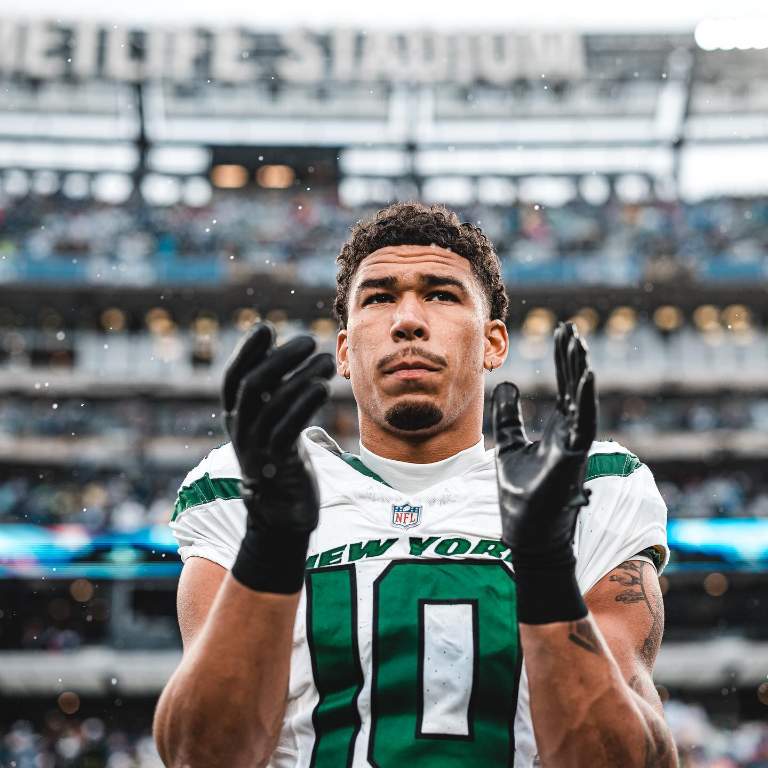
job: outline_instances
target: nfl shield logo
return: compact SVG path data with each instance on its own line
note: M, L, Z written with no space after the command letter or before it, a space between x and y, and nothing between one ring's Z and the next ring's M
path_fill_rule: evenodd
M420 519L422 506L412 506L407 503L402 505L392 505L392 523L394 526L406 529L416 526L420 523Z

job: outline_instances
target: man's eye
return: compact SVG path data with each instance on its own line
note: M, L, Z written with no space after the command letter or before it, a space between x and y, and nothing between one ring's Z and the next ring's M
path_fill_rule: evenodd
M365 298L362 303L362 307L370 304L387 302L392 300L392 295L385 293L375 293L377 294L372 294Z
M454 294L448 291L434 291L429 294L427 298L430 299L433 297L441 301L448 301L457 302L459 301L458 297Z

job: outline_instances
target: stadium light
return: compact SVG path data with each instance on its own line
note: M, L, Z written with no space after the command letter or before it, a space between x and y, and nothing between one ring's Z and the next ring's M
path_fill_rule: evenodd
M349 177L341 180L338 187L339 200L346 206L353 207L374 201L381 202L388 202L398 196L402 198L408 196L395 194L395 188L392 180L379 178L363 178Z
M626 306L620 306L615 308L609 317L606 326L606 331L610 337L621 338L633 331L637 323L637 313L633 308Z
M60 184L59 176L55 173L51 171L42 170L34 173L32 180L32 189L35 194L45 196L50 195L58 191Z
M58 697L57 702L60 709L64 714L73 715L77 713L80 708L80 698L77 693L70 691L63 691Z
M519 182L518 193L520 200L524 202L537 203L551 207L559 207L571 201L576 196L576 187L573 181L568 178L543 176L523 179Z
M446 149L422 149L415 155L415 169L420 176L432 176L444 174L532 176L537 175L565 176L598 173L636 173L639 168L649 175L657 176L671 173L674 165L672 152L666 147L642 147L600 146L580 148L545 147L517 148L512 146L505 148L457 148L451 152Z
M141 184L141 193L145 200L152 205L159 206L167 206L176 204L179 200L181 196L181 184L178 178L157 174L149 174L143 180Z
M401 150L381 148L364 149L356 147L344 150L340 153L339 164L340 169L346 174L352 175L397 176L407 173L409 169L409 163L407 154Z
M86 603L91 600L94 594L94 586L88 579L82 578L77 578L70 586L69 590L74 600L79 603Z
M244 166L235 164L220 164L213 167L211 171L211 180L214 186L224 189L234 189L244 187L248 181L248 171Z
M192 321L192 331L196 336L209 337L216 335L219 329L219 322L217 317L211 313L201 313Z
M104 202L112 204L119 204L125 202L130 195L133 188L133 182L130 176L124 174L108 173L104 173L95 177L92 187L92 192L95 199Z
M721 330L720 319L720 312L718 308L710 304L698 306L693 314L693 319L696 326L699 330L706 333L711 332L715 332Z
M703 581L703 586L706 593L712 597L722 597L729 588L729 582L727 578L723 573L717 572L712 572L705 577Z
M650 195L650 182L645 178L637 174L627 174L620 177L616 182L616 193L620 200L627 203L638 203L647 200Z
M526 316L522 328L523 335L530 336L548 337L554 327L556 318L553 312L546 308L537 307L530 310Z
M148 166L159 173L178 174L204 173L211 161L211 150L198 146L158 146L150 150L148 156Z
M145 320L147 327L151 334L163 336L173 333L176 329L176 325L171 318L170 313L164 308L156 307L151 309L146 313Z
M28 174L23 171L16 169L11 169L5 173L3 188L6 194L11 197L23 197L29 193L30 182Z
M89 142L19 141L10 141L0 140L0 166L33 169L67 171L92 171L129 172L135 168L137 160L136 148L127 143L101 144Z
M90 192L90 180L87 174L81 173L70 173L65 176L62 185L62 191L65 196L71 199L83 199L87 198Z
M516 196L516 188L514 183L511 179L496 177L485 177L478 180L477 189L477 198L479 203L489 205L505 205L514 203Z
M569 320L573 322L582 336L588 336L596 327L599 321L599 316L596 310L591 307L583 307L574 315Z
M680 178L680 193L685 202L695 202L710 197L760 195L768 194L768 178L764 171L768 164L768 142L743 144L729 143L702 145L687 145L681 153Z
M717 346L723 343L725 339L725 335L721 320L722 316L719 308L710 304L707 304L697 307L693 314L694 323L702 335L703 341L711 346Z
M702 49L707 51L724 50L761 50L768 49L768 17L743 17L739 18L710 18L702 20L696 27L694 34L697 45Z
M248 330L257 322L262 318L257 311L250 307L245 307L236 311L234 315L234 325L239 332L244 332Z
M270 165L262 165L257 171L256 176L256 181L262 188L280 189L290 188L293 184L295 179L295 172L290 166L284 165Z
M737 304L727 306L722 313L722 320L724 325L730 330L737 333L744 332L751 330L752 324L752 318L750 309L744 305Z
M124 311L119 308L113 307L105 310L101 313L100 320L102 329L107 332L119 333L126 329L126 317Z
M677 307L672 305L662 305L656 309L653 315L653 319L656 326L663 332L671 332L677 330L681 325L683 321L682 311Z
M468 204L473 199L474 193L472 181L468 178L456 177L433 177L424 182L422 195L423 199L428 202L459 206Z
M607 180L603 175L591 174L582 178L579 183L579 191L586 202L592 205L597 206L605 204L608 200L610 196L610 186Z
M200 177L193 177L185 181L182 192L182 198L185 204L191 207L202 207L206 205L210 202L212 195L212 189L210 184L206 178Z
M337 326L335 322L329 318L318 318L311 322L310 329L311 333L325 343L335 339L337 330Z

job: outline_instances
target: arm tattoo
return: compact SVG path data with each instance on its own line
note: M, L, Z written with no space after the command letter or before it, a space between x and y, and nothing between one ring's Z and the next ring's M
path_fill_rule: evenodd
M575 622L570 622L568 639L575 644L588 651L595 654L600 655L600 650L599 641L589 620L583 619Z
M609 580L617 583L626 588L615 596L615 601L624 604L645 603L652 618L652 624L640 650L640 655L650 669L653 665L656 653L660 644L663 630L663 608L659 605L655 595L648 595L643 582L644 568L649 564L642 561L627 561L618 566L616 570L622 572L610 575Z

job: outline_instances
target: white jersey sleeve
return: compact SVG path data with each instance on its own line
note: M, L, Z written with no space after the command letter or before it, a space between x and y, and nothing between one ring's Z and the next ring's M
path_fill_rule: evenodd
M635 455L619 444L611 441L593 443L588 460L585 486L592 491L589 504L581 509L574 542L577 560L577 578L583 594L608 573L623 562L643 553L654 562L660 574L669 559L666 531L666 506L657 488L651 471Z
M247 512L239 491L240 470L231 442L213 450L187 475L179 489L170 525L178 544L178 551L183 563L190 557L202 557L230 569L238 552L245 530Z

